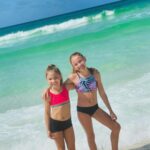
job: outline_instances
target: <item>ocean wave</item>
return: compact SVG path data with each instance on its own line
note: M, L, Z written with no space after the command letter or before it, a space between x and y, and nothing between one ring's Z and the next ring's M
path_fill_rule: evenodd
M93 16L92 17L93 22L97 21L101 21L105 16L106 19L106 16L109 20L110 17L114 17L115 15L115 10L104 10L106 11L102 11L102 12L97 14Z
M19 31L15 33L13 33L0 37L0 46L6 45L12 43L17 42L21 40L25 40L31 38L40 34L41 35L51 34L57 32L65 30L73 29L79 27L83 26L87 24L88 24L88 17L84 17L82 18L76 19L72 19L68 21L58 24L51 25L47 25L39 28L27 31Z
M54 33L66 30L68 30L76 28L81 27L94 22L101 21L101 19L105 16L113 16L115 11L109 11L107 10L92 16L86 16L81 18L73 19L68 20L68 21L57 24L52 25L48 25L31 30L27 31L19 31L15 33L8 34L1 37L0 38L0 46L9 46L9 44L14 44L12 43L17 42L21 40L25 40L36 36L39 35L53 34Z
M85 16L81 18L73 19L60 23L51 25L45 25L45 26L30 30L26 31L19 31L15 33L11 33L0 37L0 45L3 49L3 47L8 47L15 43L16 43L19 41L24 41L37 36L52 34L54 33L77 28L88 25L89 24L97 22L102 22L106 20L112 20L109 24L109 26L112 25L119 23L119 24L123 22L129 21L135 19L139 19L145 17L150 16L150 12L147 8L141 11L137 10L136 11L132 13L128 13L120 14L115 10L105 10L101 12L94 15ZM108 27L108 23L104 26L107 27ZM116 16L117 14L117 18Z

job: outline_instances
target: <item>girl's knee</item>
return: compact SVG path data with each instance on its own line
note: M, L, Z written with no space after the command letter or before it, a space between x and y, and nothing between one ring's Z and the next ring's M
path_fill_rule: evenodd
M113 126L112 131L117 133L120 132L121 128L120 124L116 122L113 124Z
M58 149L59 150L65 150L65 146L61 147L57 147Z
M73 147L68 147L68 150L75 150L75 146Z
M65 145L63 141L59 141L61 140L57 137L56 136L55 141L57 148L57 150L65 150Z

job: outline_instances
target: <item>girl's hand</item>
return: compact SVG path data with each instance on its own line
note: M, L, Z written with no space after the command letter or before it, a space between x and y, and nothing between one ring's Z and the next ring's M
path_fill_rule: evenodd
M110 112L110 116L112 120L117 120L117 117L114 112Z
M54 139L55 138L51 132L52 131L48 131L48 137L52 139Z

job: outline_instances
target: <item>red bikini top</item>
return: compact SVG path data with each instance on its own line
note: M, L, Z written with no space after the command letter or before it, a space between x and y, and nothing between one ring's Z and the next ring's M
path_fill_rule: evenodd
M70 98L69 97L69 93L65 86L64 87L63 85L62 90L59 94L55 94L49 91L50 100L49 103L51 106L59 105L64 103L69 102Z

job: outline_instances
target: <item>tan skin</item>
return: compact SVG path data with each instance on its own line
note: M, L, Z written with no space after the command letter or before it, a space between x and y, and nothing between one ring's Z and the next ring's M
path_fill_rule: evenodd
M87 114L80 112L78 112L78 116L79 120L83 127L86 133L87 137L88 143L90 150L97 150L97 147L95 141L95 135L93 129L92 118L96 119L97 121L101 123L105 126L109 128L111 131L111 140L112 150L118 150L118 143L120 128L121 128L119 124L116 120L117 120L117 118L110 105L109 101L102 84L100 73L95 69L94 70L93 76L95 77L97 84L97 90L95 90L90 92L83 93L79 92L77 92L78 96L78 106L84 107L95 106L93 105L97 104L97 91L101 97L104 103L108 109L110 114L108 114L100 108L91 116L90 116ZM76 55L71 58L71 62L73 69L82 77L87 77L91 74L86 66L86 59L83 57L79 55ZM75 85L79 82L79 78L77 74L77 73L72 73L69 77L67 81L68 83L72 83Z
M61 121L67 120L71 117L70 108L70 103L66 103L63 105L52 107L54 106L50 106L49 101L50 101L50 97L46 96L47 97L42 97L44 98L45 110L45 121L47 132L49 138L54 139L57 146L57 150L65 150L65 143L66 143L68 150L75 150L75 137L73 127L71 127L63 131L56 132L52 133L49 129L50 123L49 125L50 120L50 116L53 119ZM62 91L62 87L60 84L61 76L53 71L49 71L47 74L47 79L48 83L52 86L47 90L49 90L54 94L58 94ZM70 84L65 85L65 84L63 85L69 90L73 88L74 87Z

